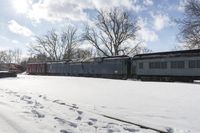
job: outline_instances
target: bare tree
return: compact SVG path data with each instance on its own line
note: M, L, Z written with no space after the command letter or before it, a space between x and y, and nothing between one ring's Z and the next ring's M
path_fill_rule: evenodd
M6 62L8 63L12 63L13 61L14 56L13 53L14 53L13 50L9 50L5 52L7 53L6 56Z
M30 56L27 60L28 63L41 62L50 61L51 59L50 58L43 54L38 54L36 55Z
M5 51L0 51L0 63L5 63L6 62L7 52Z
M78 35L77 34L77 29L73 27L67 27L69 28L65 31L63 31L62 36L62 40L61 40L63 45L61 46L64 48L62 48L64 51L64 57L62 58L67 59L72 59L74 56L76 50L79 45L78 45L80 40Z
M10 53L10 56L13 56L11 58L14 58L12 60L14 63L20 64L21 61L22 59L22 51L20 49L14 49L14 50L9 52ZM9 58L10 58L10 57Z
M93 50L91 49L82 49L78 48L77 50L76 48L75 57L76 58L80 59L84 59L91 58L93 55Z
M2 63L6 63L10 64L11 63L15 63L20 64L20 62L22 58L21 54L22 56L22 51L19 49L15 49L13 50L8 50L0 51L0 62Z
M49 32L45 35L41 37L39 36L36 37L36 41L35 43L30 45L30 52L35 55L43 55L41 54L47 55L53 60L58 60L60 55L58 49L59 41L58 43L59 39L58 41L58 35L55 30L52 29L51 31L47 31Z
M64 31L60 34L59 34L53 29L50 31L45 35L41 37L39 36L36 37L36 43L31 45L30 48L30 52L34 55L45 55L53 60L61 60L64 58L71 58L72 53L75 47L78 43L78 39L77 32L76 28L68 26L66 31Z
M94 26L86 26L85 31L83 35L83 39L87 41L93 45L96 49L99 54L104 56L108 56L121 55L128 54L134 51L136 47L132 47L125 44L129 40L135 40L136 36L136 32L139 30L139 26L137 25L137 21L136 17L132 17L129 13L129 12L116 8L111 10L107 11L104 10L98 11L98 15L95 22Z
M178 40L186 44L183 46L188 49L193 49L200 48L200 1L198 0L188 0L185 6L185 12L184 16L186 16L181 20L179 20L177 21L179 25L180 29L180 33L178 35Z

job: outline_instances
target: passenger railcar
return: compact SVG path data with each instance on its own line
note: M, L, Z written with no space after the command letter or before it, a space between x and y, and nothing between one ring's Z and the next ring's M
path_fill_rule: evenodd
M83 75L88 76L96 77L113 78L120 78L125 79L129 77L130 73L130 67L131 61L130 57L126 56L114 56L116 57L111 57L95 58L92 60L86 61L83 63L82 64Z
M65 75L67 69L65 63L66 62L49 62L45 63L47 64L47 74L50 75Z
M131 59L129 57L125 56L120 57L119 55L119 57L109 58L105 58L102 62L97 64L99 68L97 68L97 72L99 72L96 74L102 74L109 77L114 78L114 77L121 78L125 78L123 79L129 78L130 74L130 69Z
M70 62L68 63L69 65L69 75L76 76L82 76L84 70L83 69L83 63L85 62Z
M200 50L185 50L183 51L164 52L145 54L139 54L133 57L132 60L132 74L135 78L143 80L147 80L166 81L192 81L196 79L200 79Z

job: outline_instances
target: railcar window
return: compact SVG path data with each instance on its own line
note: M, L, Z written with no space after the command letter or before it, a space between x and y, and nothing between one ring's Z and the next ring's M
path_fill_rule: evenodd
M175 69L178 68L185 68L185 62L183 61L171 61L171 68Z
M200 68L200 60L190 60L189 63L189 68Z
M160 66L162 69L166 69L167 67L167 62L160 62Z
M167 67L167 62L149 62L149 68L152 69L166 69Z
M139 63L139 69L143 69L143 63Z

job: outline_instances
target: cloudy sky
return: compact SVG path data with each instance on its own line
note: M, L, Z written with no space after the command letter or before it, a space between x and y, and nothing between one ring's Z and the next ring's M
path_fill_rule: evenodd
M135 14L138 18L141 29L138 33L138 38L143 41L148 48L154 51L165 51L172 50L178 43L176 39L176 36L178 32L178 28L174 22L174 18L175 19L183 17L183 13L185 0L0 0L0 50L5 49L10 49L19 48L26 52L29 43L34 40L34 36L39 35L43 35L49 30L53 28L58 29L63 29L65 25L70 24L74 24L80 31L85 23L90 23L96 14L95 9L106 9L116 7L124 8Z

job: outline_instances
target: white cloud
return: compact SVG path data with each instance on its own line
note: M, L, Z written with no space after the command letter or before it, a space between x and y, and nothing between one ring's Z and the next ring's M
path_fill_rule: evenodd
M111 1L105 0L95 0L92 2L92 6L98 9L106 8L107 10L107 8L118 7L126 7L127 9L131 9L132 7L132 10L135 5L135 0L130 1L132 0L109 0Z
M154 4L153 1L154 0L145 0L143 1L144 5L149 6L150 6Z
M158 13L160 14L155 14L151 13L151 15L153 19L153 21L154 29L158 31L162 30L164 28L169 26L171 22L170 23L170 19L169 16L165 14L162 14Z
M94 1L88 0L42 0L38 0L34 2L33 0L16 0L16 2L14 2L15 9L16 9L18 13L22 13L32 20L36 20L34 21L39 22L42 20L53 22L58 21L62 21L68 19L74 21L87 21L88 17L86 12L84 12L88 9L106 9L116 7L120 7L129 10L137 12L144 10L147 6L149 6L153 4L153 0L143 0L145 1L141 2L138 0L92 0Z
M146 42L152 42L158 40L158 35L152 30L151 30L147 27L147 23L142 19L140 18L138 22L138 24L140 27L141 28L138 32L139 41L140 40Z
M12 3L13 7L15 8L17 13L23 13L23 14L27 12L30 7L32 3L32 1L30 0L13 0Z
M26 27L22 26L19 24L14 20L10 20L8 23L8 27L10 31L16 34L22 35L28 37L32 36L33 34L31 30Z
M177 7L178 11L183 12L184 12L185 8L186 3L187 5L187 0L180 0L179 2L178 9Z
M32 20L36 20L38 23L40 20L53 21L61 21L67 19L73 20L75 21L80 20L84 20L86 17L86 13L83 12L83 7L81 7L85 4L81 4L77 1L68 0L58 0L54 1L50 0L41 0L37 3L32 4L32 8L27 12L28 17L32 19ZM81 3L83 3L82 1Z
M153 0L142 0L144 1L138 0L108 0L110 1L106 0L95 0L93 1L92 2L92 6L98 9L106 8L106 9L115 7L119 7L127 9L132 11L139 12L144 10L149 6L153 5Z

